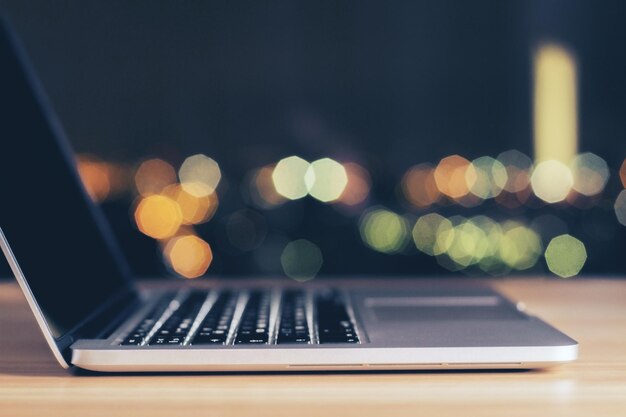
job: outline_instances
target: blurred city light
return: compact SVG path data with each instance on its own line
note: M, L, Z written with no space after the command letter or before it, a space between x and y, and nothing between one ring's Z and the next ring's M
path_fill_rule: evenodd
M304 178L308 193L313 197L323 202L330 202L338 199L344 191L348 182L348 177L345 168L340 163L329 158L324 158L315 161L310 164Z
M322 253L318 246L311 242L305 239L299 239L288 243L283 250L280 258L282 267L285 274L292 279L299 281L305 281L313 279L322 267L323 260Z
M305 176L310 166L308 162L297 156L291 156L280 160L273 170L272 177L273 183L276 190L279 194L288 199L293 200L299 199L305 197L308 193L308 188L305 181Z
M441 193L451 198L456 200L460 199L468 194L470 189L476 179L475 173L473 168L468 160L458 155L453 155L442 159L437 166L434 173L434 177L437 187Z
M94 157L85 155L82 155L77 158L77 168L82 182L91 199L96 203L104 201L109 195L111 191L111 171L110 165Z
M377 251L390 254L401 251L404 247L408 239L408 227L404 218L386 209L375 209L366 212L360 219L360 233L363 240L368 246Z
M260 208L267 209L273 208L285 202L287 200L276 191L272 177L275 167L274 165L267 165L254 172L250 178L250 182L248 188L249 195L254 205Z
M167 186L176 182L176 173L172 165L161 159L155 158L146 160L141 163L136 171L134 179L137 192L142 196L146 196L158 194Z
M161 194L173 199L180 207L183 219L182 223L188 225L199 224L207 221L212 218L216 211L218 206L218 198L216 193L212 193L207 195L203 193L204 188L196 183L188 183L186 188L179 184L173 184L164 188ZM195 187L199 187L194 191Z
M540 46L534 56L534 106L533 110L535 159L537 163L552 160L568 165L574 158L577 152L578 135L577 106L577 64L571 52L562 46L548 43Z
M179 174L180 182L187 192L199 197L204 197L214 193L221 179L221 171L217 162L205 155L201 154L196 154L185 159L179 170Z
M451 244L454 237L453 226L449 220L442 216L436 213L429 213L417 219L412 231L412 237L417 249L429 255L439 255L447 251Z
M626 158L621 165L619 173L621 182L623 187L626 188Z
M347 184L343 192L339 198L340 203L350 206L355 206L364 202L369 195L371 183L370 177L367 171L360 165L356 163L350 162L343 165L347 176Z
M563 278L571 277L578 274L583 267L587 258L587 253L583 242L568 234L564 234L553 238L548 245L545 252L545 257L547 265L550 271Z
M503 188L510 193L517 193L522 191L528 187L530 183L530 179L533 166L531 159L524 154L516 150L509 150L499 154L497 159L505 168L507 176L507 180Z
M618 221L624 226L626 226L626 190L622 190L619 194L614 204L614 211Z
M165 239L174 236L183 222L183 216L180 207L176 201L166 196L160 195L151 195L140 200L135 210L134 216L137 227L143 233L156 239Z
M556 203L564 200L568 195L574 185L574 181L572 173L569 167L560 161L554 160L549 160L539 163L534 170L531 179L531 183L533 191L537 197L548 203Z
M401 184L403 194L409 203L418 208L424 208L436 203L440 196L434 176L434 169L431 164L423 163L412 167L407 171L403 177Z
M226 225L226 230L229 241L231 245L242 251L249 251L258 247L263 241L267 232L267 225L265 219L262 215L255 211L247 209L243 209L235 212L229 216Z
M529 269L535 265L541 253L542 247L539 235L531 229L523 225L513 221L507 221L502 226L503 233L500 241L499 256L504 263L512 269L521 270Z
M609 178L609 170L606 162L600 157L592 153L588 152L576 156L570 165L573 175L573 188L579 193L586 196L591 196L596 195L602 192Z
M502 163L488 156L483 156L472 161L471 166L473 169L466 170L466 177L471 193L482 199L486 199L493 198L500 194L507 182L508 178L507 171Z
M164 252L164 256L167 262L176 273L186 278L197 278L205 273L213 260L213 255L209 244L200 238L194 235L186 235L172 238L165 247Z

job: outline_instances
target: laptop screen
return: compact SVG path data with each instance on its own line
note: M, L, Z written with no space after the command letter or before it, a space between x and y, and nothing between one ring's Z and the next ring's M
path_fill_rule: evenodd
M48 110L40 105L40 98L28 79L26 66L21 64L10 36L0 26L0 61L3 65L0 80L0 181L2 192L0 203L0 226L54 336L58 338L71 329L116 293L127 287L122 264L116 256L97 221L98 214L82 189L71 158L58 134L55 123Z

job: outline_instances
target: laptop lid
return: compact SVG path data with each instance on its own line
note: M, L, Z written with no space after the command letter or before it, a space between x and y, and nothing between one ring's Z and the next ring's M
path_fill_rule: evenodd
M72 152L60 126L22 50L7 23L0 20L0 60L2 67L0 78L0 196L0 244L15 275L23 289L49 343L62 365L66 365L70 344L78 338L94 336L129 302L136 297L130 281L130 271L117 246L102 214L90 200L79 179Z

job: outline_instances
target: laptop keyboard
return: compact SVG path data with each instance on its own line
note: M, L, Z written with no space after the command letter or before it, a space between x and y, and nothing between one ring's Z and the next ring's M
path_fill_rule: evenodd
M242 292L230 291L210 291L192 290L164 295L120 344L126 346L231 345L304 344L327 344L360 343L351 313L347 306L345 297L337 291L323 291L312 293L300 290L286 290L281 292L264 290L255 290Z

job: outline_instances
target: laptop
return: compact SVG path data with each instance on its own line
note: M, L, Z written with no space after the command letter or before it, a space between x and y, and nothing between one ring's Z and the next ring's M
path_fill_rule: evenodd
M240 281L213 279L206 285L163 285L147 291L138 287L101 211L88 196L78 176L72 152L52 108L12 31L3 23L0 36L0 61L2 65L0 108L0 134L3 140L0 155L0 177L3 198L0 203L0 246L58 363L65 368L74 367L102 372L348 370L522 368L544 368L577 359L577 342L539 319L527 314L517 305L488 287L410 282L394 287L385 284L385 275L372 284L356 280L324 280L306 285L284 278Z

